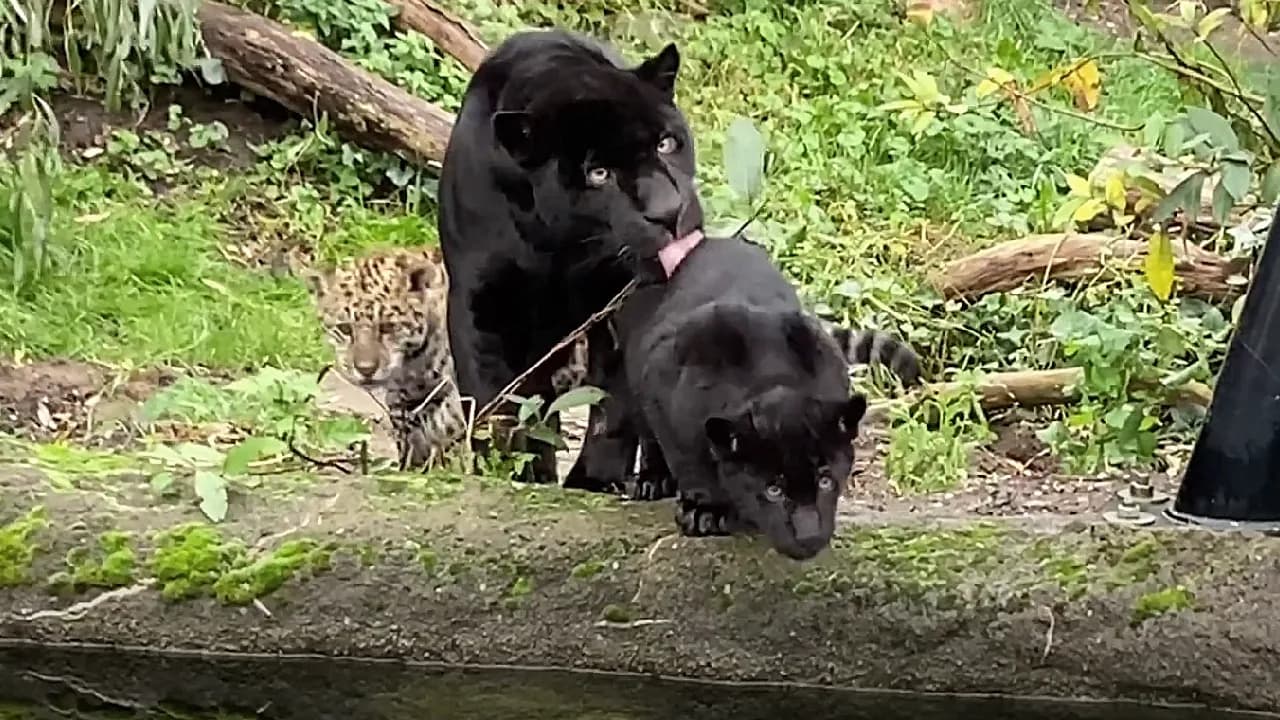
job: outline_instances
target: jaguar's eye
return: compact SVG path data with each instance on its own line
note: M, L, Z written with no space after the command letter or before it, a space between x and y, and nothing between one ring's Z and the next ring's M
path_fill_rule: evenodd
M770 502L777 502L781 500L784 494L782 488L777 485L770 485L766 488L765 495Z
M589 170L586 177L588 184L594 187L600 187L606 184L613 175L609 169L601 167L596 167Z
M820 491L827 492L832 492L835 488L835 481L829 476L819 477L817 486Z
M383 335L390 335L394 333L397 327L395 323L389 322L384 322L379 325L379 332Z
M350 337L352 334L352 327L350 323L345 322L341 322L332 327L332 332L341 337Z
M657 147L658 154L671 154L675 152L679 149L679 142L673 135L664 135L660 140Z

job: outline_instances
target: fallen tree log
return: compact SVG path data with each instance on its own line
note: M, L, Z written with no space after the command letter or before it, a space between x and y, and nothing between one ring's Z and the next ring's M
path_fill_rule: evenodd
M841 524L833 548L806 564L789 561L746 538L683 539L675 535L670 502L636 503L550 488L427 477L270 476L257 486L234 486L226 522L213 526L203 521L185 481L175 484L187 497L162 498L149 493L147 475L127 473L73 484L11 459L0 467L0 644L92 644L158 650L265 654L276 669L247 676L260 693L306 697L306 692L280 691L281 654L397 659L465 666L497 665L627 672L716 680L814 683L829 687L1182 701L1262 710L1280 704L1271 661L1280 650L1280 543L1249 535L1133 529L1039 517L1034 523L961 516L931 522L859 517ZM20 657L0 653L0 685L64 674L36 647ZM85 672L109 674L133 661L119 656L90 663ZM166 698L172 689L135 674L139 686ZM108 564L104 549L115 531L128 533ZM80 675L75 681L105 693L110 689Z
M1081 234L1068 233L1032 236L1003 243L951 263L930 276L929 281L943 297L972 299L991 292L1012 290L1027 283L1048 280L1083 280L1141 271L1147 248L1147 242L1111 237L1101 234ZM1175 241L1173 245L1176 276L1182 293L1212 300L1229 300L1241 294L1246 286L1232 279L1247 270L1247 262L1229 260L1200 247Z
M443 51L458 60L473 73L487 54L487 48L473 28L463 20L445 9L432 0L389 0L398 11L394 21L399 28L417 31L430 39Z
M442 161L454 116L392 84L349 63L338 54L270 19L219 2L205 1L198 12L204 40L210 54L220 60L230 81L275 101L300 115L311 117L323 113L351 141L365 147L394 153L418 165Z
M1066 404L1078 398L1077 387L1085 380L1084 369L1077 367L1053 369L989 373L980 377L973 386L973 390L983 411L995 411L1016 407L1031 407ZM1170 404L1186 404L1207 408L1212 398L1212 389L1202 383L1191 381L1175 387L1166 387L1150 383L1140 383L1139 387L1163 393ZM882 417L893 409L906 407L929 395L947 394L966 388L965 384L957 382L943 382L929 384L904 396L872 404L868 412L875 417Z

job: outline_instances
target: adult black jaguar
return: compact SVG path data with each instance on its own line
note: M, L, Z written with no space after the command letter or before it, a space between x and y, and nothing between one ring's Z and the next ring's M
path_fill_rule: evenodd
M680 58L674 43L636 66L628 66L607 46L560 29L516 33L490 52L471 79L447 147L439 187L439 235L450 283L448 327L460 393L483 405L632 280L663 281L663 248L693 245L702 235L703 213L695 191L695 148L686 120L673 101ZM619 353L611 333L603 323L588 334L588 381L609 390L620 372ZM555 482L554 450L549 444L530 442L540 457L529 465L523 480ZM552 360L520 389L523 395L552 396L551 373L566 362L569 352ZM604 412L627 414L625 407L592 408L591 427L602 427ZM577 472L567 484L600 491L587 472ZM590 432L578 465L591 462L592 444Z

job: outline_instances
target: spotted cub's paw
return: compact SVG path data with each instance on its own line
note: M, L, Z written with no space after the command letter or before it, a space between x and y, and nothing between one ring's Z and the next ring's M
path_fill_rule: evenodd
M677 495L676 512L675 519L682 535L689 537L704 537L729 535L731 531L731 520L730 511L726 508L709 504L686 497Z

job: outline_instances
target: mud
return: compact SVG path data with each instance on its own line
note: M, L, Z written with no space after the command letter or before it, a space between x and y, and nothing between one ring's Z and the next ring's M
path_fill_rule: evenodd
M36 505L44 507L49 526L31 536L32 560L25 584L0 590L0 640L257 653L302 653L471 665L508 664L630 672L733 681L801 682L833 687L1135 699L1254 709L1280 709L1271 661L1280 649L1280 613L1271 609L1280 586L1280 543L1273 539L1165 529L1136 531L1054 517L983 524L958 513L931 521L851 512L831 551L804 565L785 560L748 538L693 540L676 537L668 503L634 504L548 488L444 479L356 477L275 478L255 489L235 487L222 537L241 541L252 557L264 557L291 541L309 539L333 551L325 567L297 574L250 605L225 605L210 597L166 602L149 576L158 532L201 518L189 493L171 500L151 497L144 473L53 486L36 467L0 467L0 529ZM138 559L134 584L108 591L52 594L48 579L68 569L70 552L89 553L108 530L128 532Z
M175 149L177 157L192 160L197 164L222 170L248 168L258 159L253 146L284 136L298 127L297 119L280 106L262 97L244 101L239 96L239 91L230 87L158 86L150 104L139 113L106 110L100 98L58 94L50 98L51 105L60 122L62 147L67 154L78 158L95 157L97 150L104 148L113 130L130 130L140 133L148 131L167 131L169 105L181 106L185 118L197 124L223 123L231 132L222 147L195 149L184 145Z

